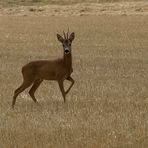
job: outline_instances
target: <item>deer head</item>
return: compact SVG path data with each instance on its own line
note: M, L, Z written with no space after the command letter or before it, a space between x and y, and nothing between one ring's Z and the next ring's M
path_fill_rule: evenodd
M62 43L64 52L64 54L68 54L71 53L71 49L72 41L73 41L75 37L75 33L74 32L70 34L70 37L69 34L69 30L67 34L66 35L64 31L63 30L64 39L62 36L58 34L57 35L58 40Z

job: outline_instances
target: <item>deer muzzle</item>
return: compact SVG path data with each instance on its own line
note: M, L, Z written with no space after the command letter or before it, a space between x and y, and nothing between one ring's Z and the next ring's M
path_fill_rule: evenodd
M65 50L64 50L67 55L69 52L69 48L65 48Z

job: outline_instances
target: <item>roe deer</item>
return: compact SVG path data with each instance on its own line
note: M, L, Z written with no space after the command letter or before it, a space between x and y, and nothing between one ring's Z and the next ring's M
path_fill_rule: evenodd
M27 64L22 68L23 82L21 86L17 89L15 90L12 103L12 108L14 108L17 96L27 88L32 85L31 89L30 89L29 93L34 102L38 102L37 101L34 95L35 92L39 86L43 81L44 80L56 80L58 83L64 99L64 103L66 100L66 95L70 90L74 83L74 81L72 77L71 76L72 71L73 73L72 65L72 61L71 46L73 39L74 41L75 36L74 32L69 35L68 32L66 35L63 31L64 35L64 39L61 35L57 34L57 39L62 43L64 52L63 57L64 58L53 60L45 60L33 61ZM71 82L71 84L69 88L65 92L63 84L64 80L67 80Z

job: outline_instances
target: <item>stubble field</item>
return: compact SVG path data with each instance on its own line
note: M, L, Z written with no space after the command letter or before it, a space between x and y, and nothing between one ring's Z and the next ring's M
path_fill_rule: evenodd
M111 16L105 15L103 16L84 16L62 17L58 16L40 17L26 16L28 17L16 16L1 16L0 19L0 102L0 148L80 148L148 148L148 51L148 16L121 16L117 15ZM56 40L56 33L60 33L64 30L66 31L68 27L75 32L76 36L73 46L72 52L73 56L73 67L74 71L72 75L75 81L75 84L67 96L67 103L64 103L62 96L57 83L53 81L44 81L36 92L36 98L40 104L35 104L29 96L27 90L18 96L14 111L11 108L11 104L14 90L22 83L21 67L25 64L33 60L46 59L53 59L63 56L62 45ZM65 87L68 87L69 83L65 81Z

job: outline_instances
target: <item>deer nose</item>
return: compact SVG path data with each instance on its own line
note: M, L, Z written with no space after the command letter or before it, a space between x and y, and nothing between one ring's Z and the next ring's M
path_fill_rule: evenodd
M65 53L69 53L69 50L67 49L65 49Z
M67 53L69 52L69 48L67 47L64 49L66 54Z

